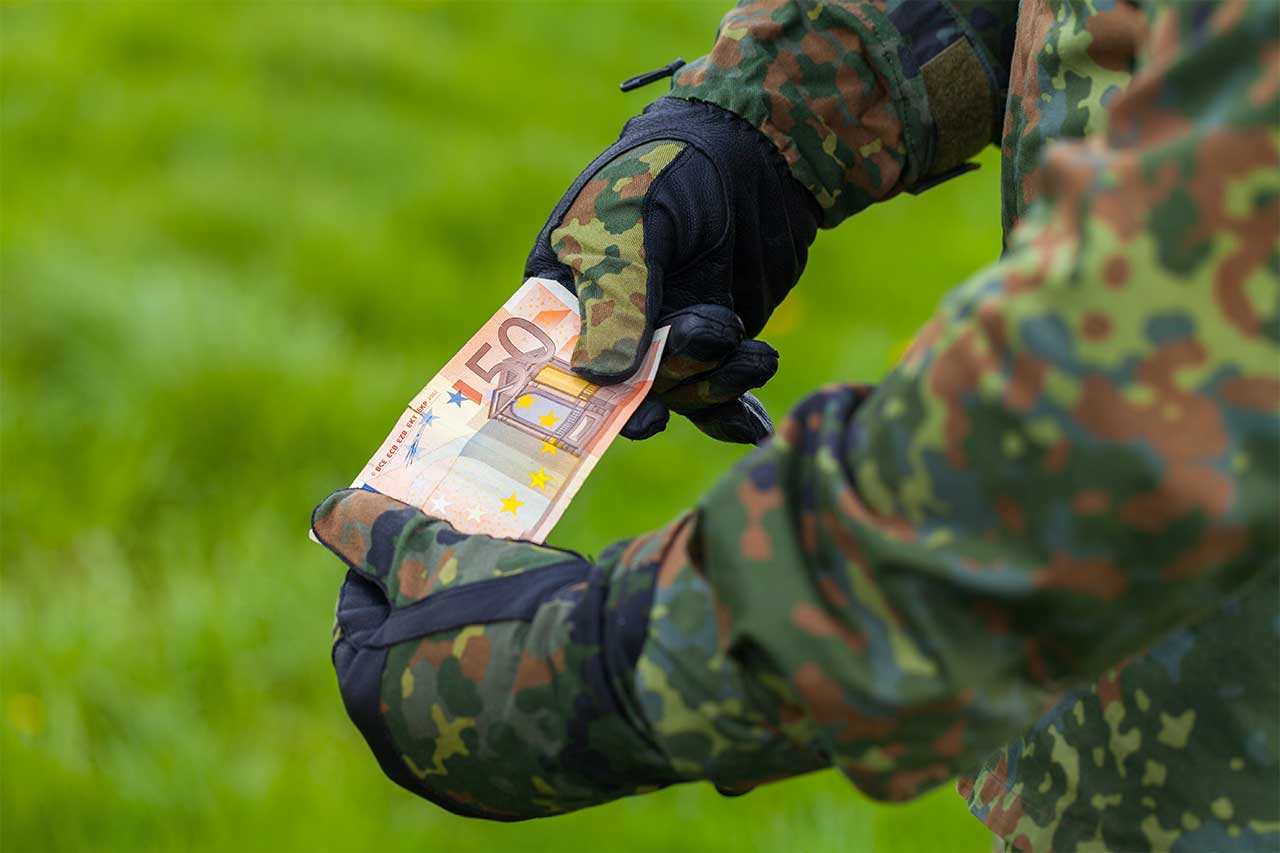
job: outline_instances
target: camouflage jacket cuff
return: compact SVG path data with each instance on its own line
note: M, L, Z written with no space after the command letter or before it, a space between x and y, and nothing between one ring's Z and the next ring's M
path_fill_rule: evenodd
M337 605L337 626L332 656L345 706L385 773L401 786L457 814L499 820L515 820L562 813L680 781L663 752L650 741L629 694L629 679L645 632L654 573L641 564L634 571L593 564L576 554L523 542L467 536L409 506L367 490L338 491L315 510L312 530L349 568Z
M921 190L964 171L964 161L994 139L999 128L999 109L1007 75L968 21L944 0L886 3L869 0L775 4L764 0L744 0L723 19L713 51L681 69L673 80L672 96L716 104L752 122L779 148L797 180L811 192L823 209L823 227L832 227L870 204L906 190Z

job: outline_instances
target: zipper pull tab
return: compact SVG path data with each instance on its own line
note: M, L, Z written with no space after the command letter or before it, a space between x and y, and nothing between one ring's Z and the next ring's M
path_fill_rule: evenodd
M620 83L620 90L625 93L642 87L664 78L672 76L687 63L680 57L670 63L657 69L634 76Z

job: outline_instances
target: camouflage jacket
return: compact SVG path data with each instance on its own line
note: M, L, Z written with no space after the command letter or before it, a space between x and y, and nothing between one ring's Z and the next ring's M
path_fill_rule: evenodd
M1280 191L1276 131L1280 70L1274 9L1265 3L1165 3L1097 10L1063 0L791 3L756 0L726 16L712 53L681 71L671 94L726 106L770 137L833 225L871 203L951 176L1004 125L1007 252L952 293L879 387L833 387L814 394L691 511L655 533L613 546L597 561L542 546L469 537L379 494L341 491L316 509L315 533L348 564L334 654L346 702L384 768L399 783L461 813L506 819L552 814L682 781L709 780L728 792L834 764L871 797L903 800L958 776L975 812L1017 850L1274 847L1278 840L1275 649L1280 505Z

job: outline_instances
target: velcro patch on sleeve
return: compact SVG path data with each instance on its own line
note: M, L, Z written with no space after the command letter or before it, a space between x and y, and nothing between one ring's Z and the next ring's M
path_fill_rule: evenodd
M959 38L920 67L937 133L936 149L929 173L936 174L950 171L981 150L993 137L994 96L989 79L977 54L966 38Z

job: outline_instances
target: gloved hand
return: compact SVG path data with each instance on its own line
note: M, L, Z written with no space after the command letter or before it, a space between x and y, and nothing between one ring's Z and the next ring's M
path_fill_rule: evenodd
M525 275L555 279L578 295L582 310L581 334L571 363L584 377L601 384L619 381L635 371L657 326L671 325L666 351L651 395L634 414L622 434L639 440L665 428L669 409L688 416L704 433L721 440L755 444L773 431L767 413L749 390L763 385L777 370L778 354L771 346L754 338L802 272L822 214L816 200L791 175L773 143L743 119L715 105L665 97L626 124L618 140L582 171L553 211L530 253Z
M349 568L338 602L333 658L345 707L389 777L407 789L463 816L511 820L561 813L685 780L710 779L725 791L741 792L762 780L826 766L827 756L785 736L778 702L747 679L719 646L715 631L663 631L651 624L650 611L680 614L681 623L715 625L713 604L700 575L682 557L693 519L688 515L654 534L609 548L595 563L569 552L524 542L464 535L419 510L369 490L344 490L323 501L313 513L312 530Z

